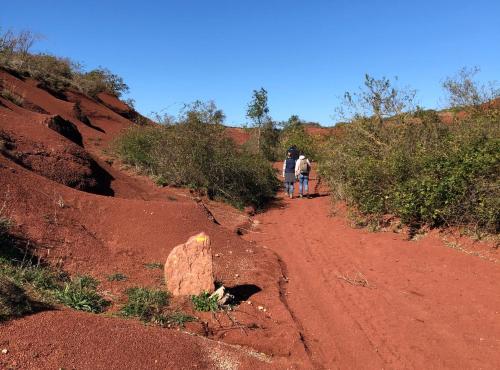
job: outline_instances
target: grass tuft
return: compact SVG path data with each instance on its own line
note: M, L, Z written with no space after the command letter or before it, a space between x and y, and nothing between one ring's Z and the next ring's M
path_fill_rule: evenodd
M79 310L96 313L102 312L109 304L97 291L97 287L99 283L97 280L89 276L77 276L64 284L63 288L56 292L57 299L62 303L74 309Z
M126 293L128 300L124 307L120 311L121 314L128 317L136 317L145 322L149 322L161 325L166 324L166 318L163 314L163 311L167 306L169 302L169 296L167 292L160 290L149 289L141 287L135 287L127 290Z

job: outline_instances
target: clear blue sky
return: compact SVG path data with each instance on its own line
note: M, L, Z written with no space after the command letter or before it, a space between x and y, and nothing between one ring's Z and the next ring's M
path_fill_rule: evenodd
M122 76L131 88L130 97L135 99L138 110L144 114L165 109L174 114L184 102L212 99L226 112L228 124L244 124L246 107L253 89L264 87L269 91L270 114L277 120L284 120L294 113L307 120L331 124L338 97L346 90L352 91L360 85L366 72L376 77L397 75L402 83L417 89L420 103L428 108L443 106L440 82L463 66L480 66L482 71L479 77L484 81L500 79L500 0L476 0L364 1L224 0L122 1L22 0L22 7L13 1L3 2L0 8L0 26L4 29L28 29L44 35L45 39L37 44L36 51L45 51L83 62L87 68L103 66Z

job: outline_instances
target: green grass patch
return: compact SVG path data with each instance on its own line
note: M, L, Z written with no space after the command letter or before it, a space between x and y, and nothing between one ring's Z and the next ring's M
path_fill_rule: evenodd
M177 311L172 313L168 314L167 319L167 325L174 326L184 327L187 322L193 322L198 320L196 318L185 313L180 311Z
M207 312L215 312L219 310L219 306L217 302L217 296L210 297L211 294L207 292L203 292L198 295L191 296L191 300L196 311Z
M167 292L160 290L149 289L141 287L136 287L127 289L126 294L128 298L127 302L120 311L121 314L128 317L135 317L145 322L149 322L161 325L165 324L167 320L163 312L168 305L169 301L169 296Z
M97 287L99 283L97 280L89 276L83 275L85 276L78 276L73 278L69 281L64 283L62 289L56 291L56 296L59 301L60 302L74 309L84 311L95 313L103 312L110 302L104 299L97 291Z

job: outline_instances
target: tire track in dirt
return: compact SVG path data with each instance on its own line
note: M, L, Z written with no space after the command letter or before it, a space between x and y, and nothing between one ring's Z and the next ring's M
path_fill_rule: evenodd
M302 334L304 342L315 368L397 369L406 368L474 368L493 369L500 360L500 298L493 283L500 278L500 271L497 265L445 248L438 239L426 238L418 242L406 242L401 236L391 233L374 233L350 228L342 217L328 217L330 206L328 197L319 198L284 200L283 207L276 207L259 216L261 232L244 236L275 251L281 257L289 282L282 284L283 301L290 311ZM358 271L365 276L370 287L354 286L338 277L343 274L353 275Z

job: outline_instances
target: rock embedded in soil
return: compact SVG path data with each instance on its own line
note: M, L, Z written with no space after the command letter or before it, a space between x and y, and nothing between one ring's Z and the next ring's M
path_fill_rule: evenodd
M203 292L213 292L214 286L212 251L210 239L208 235L202 232L188 239L186 243L176 246L170 253L165 264L165 277L167 290L175 296L190 295L197 295Z

